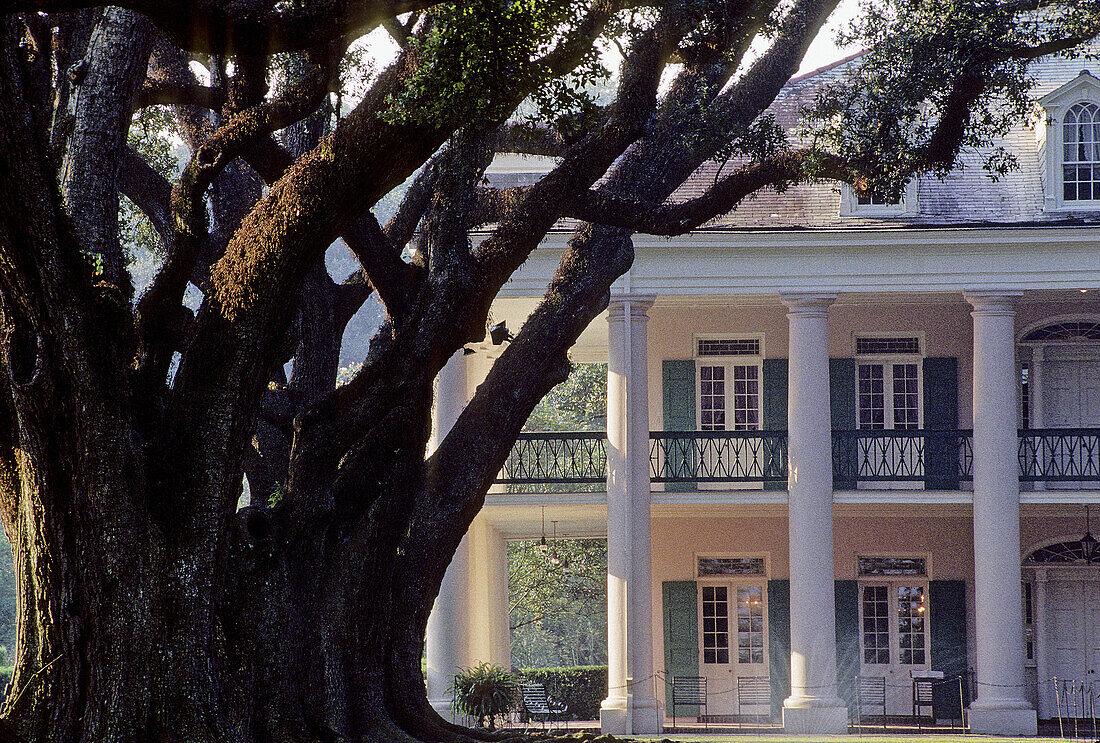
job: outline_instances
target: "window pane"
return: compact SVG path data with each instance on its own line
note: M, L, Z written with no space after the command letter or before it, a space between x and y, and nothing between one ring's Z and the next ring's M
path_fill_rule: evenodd
M763 601L763 588L759 586L739 586L737 590L738 630L738 663L762 663L764 642Z
M733 366L732 371L734 381L733 396L734 430L758 430L759 389L758 385L759 367L754 366Z
M726 586L703 586L701 591L702 599L702 638L704 663L711 664L728 663L728 595Z
M884 368L883 364L860 364L858 368L858 427L862 429L873 428L885 428L885 406Z
M921 665L925 664L925 599L923 586L897 586L897 593L899 659L902 664Z
M867 585L862 587L863 631L864 662L870 664L890 663L888 620L888 587L884 585Z
M701 366L699 371L700 377L700 426L702 430L725 430L725 411L726 405L724 388L725 366Z
M1063 199L1069 201L1096 200L1100 195L1100 169L1094 167L1100 164L1100 108L1090 103L1081 103L1070 108L1063 123Z
M895 429L915 429L919 427L918 387L917 365L913 363L893 364L893 425Z

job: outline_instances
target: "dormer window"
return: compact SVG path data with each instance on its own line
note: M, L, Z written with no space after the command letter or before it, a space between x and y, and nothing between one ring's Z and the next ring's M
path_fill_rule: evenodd
M1100 79L1083 69L1079 74L1055 90L1042 97L1038 102L1040 108L1035 130L1037 140L1040 170L1044 192L1044 211L1050 212L1095 211L1100 209Z
M846 184L842 186L840 210L841 216L873 217L886 217L901 216L916 212L916 180L908 182L900 197L889 198L880 193L872 192L858 195L853 188Z
M1100 200L1100 107L1092 103L1077 103L1067 110L1063 124L1063 199L1068 202Z
M902 203L901 199L889 199L882 195L875 193L870 193L863 195L856 195L857 206L862 207L871 207L875 206L882 207L900 207Z

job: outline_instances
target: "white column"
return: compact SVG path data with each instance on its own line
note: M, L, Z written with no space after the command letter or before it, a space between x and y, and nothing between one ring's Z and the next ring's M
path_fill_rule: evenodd
M1037 670L1037 696L1039 713L1046 712L1044 719L1055 715L1048 701L1053 700L1052 687L1046 682L1051 677L1048 652L1047 584L1047 570L1037 568L1033 594L1033 611L1032 638Z
M647 312L653 297L615 296L609 306L607 535L608 539L608 641L609 693L601 705L601 729L608 734L649 734L661 732L661 716L654 693L652 626L652 589L650 547L649 421L648 409Z
M485 662L507 668L511 667L510 644L510 633L508 617L508 578L507 543L496 529L488 523L483 513L474 520L467 537L469 544L469 657L467 665L474 665Z
M974 483L973 504L977 697L971 706L969 719L972 733L1003 735L1036 735L1036 715L1025 695L1020 554L1016 373L1014 350L1014 303L1019 294L1002 292L966 292L966 299L973 307L973 473Z
M451 680L459 668L470 664L467 657L469 536L463 538L447 570L428 622L426 637L427 694L429 701L439 714L447 719L451 718L451 697L449 691ZM437 376L435 387L435 406L433 410L433 430L428 449L434 451L457 420L466 403L466 361L461 348L448 362Z
M791 696L784 701L783 720L787 734L846 734L848 709L838 697L836 687L836 655L833 522L832 501L833 495L827 310L836 295L806 294L783 294L780 298L789 309L789 366L788 421L791 665Z

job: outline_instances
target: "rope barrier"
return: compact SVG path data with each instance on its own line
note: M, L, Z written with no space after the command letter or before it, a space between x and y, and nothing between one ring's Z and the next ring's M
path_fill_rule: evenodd
M959 709L961 714L978 694L979 689L1018 689L1035 688L1040 695L1047 691L1054 695L1055 710L1059 721L1059 736L1065 738L1069 733L1074 739L1100 742L1100 728L1097 724L1097 703L1100 699L1100 682L1083 681L1052 676L1032 684L1024 683L1008 684L977 680L972 669L965 673L943 678L913 678L909 684L888 683L886 677L856 676L833 684L799 685L801 691L828 690L840 694L855 713L858 727L865 708L882 709L884 720L888 690L913 690L916 681L927 683L933 690L943 688L957 689ZM651 679L669 681L672 677L666 669L657 671L644 679L628 682L623 688L630 688ZM708 689L707 698L724 697L739 691L737 686L716 690ZM872 691L863 690L861 681L872 678L876 680L876 686ZM960 722L965 728L965 717ZM1073 729L1067 729L1067 724L1071 724Z

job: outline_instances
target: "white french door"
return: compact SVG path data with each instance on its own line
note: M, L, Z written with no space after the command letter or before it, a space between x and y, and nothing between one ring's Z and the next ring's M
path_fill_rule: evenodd
M1100 691L1100 581L1096 580L1095 569L1082 570L1079 580L1049 580L1046 585L1048 627L1045 640L1049 649L1051 676L1061 682L1095 684L1094 690ZM1057 716L1057 700L1053 697L1053 684L1045 684L1040 699L1040 714L1045 717Z
M767 592L764 582L700 582L699 646L700 650L700 674L708 679L708 715L733 715L738 713L737 698L737 679L745 677L767 677ZM741 706L740 713L744 715L765 715L770 713L769 705L757 705L749 707Z
M911 672L928 670L930 664L927 606L928 582L908 579L903 581L867 581L860 584L861 676L885 678L886 688L886 715L911 715L912 685Z
M921 385L921 364L914 361L858 361L856 369L857 407L857 428L861 430L917 430L922 424ZM913 480L887 480L890 475L909 478L923 477L923 443L919 438L899 437L867 437L860 439L857 451L858 461L858 476L865 486L873 488L892 487L920 487L920 482Z
M1046 389L1044 403L1044 426L1069 428L1088 427L1100 427L1100 361L1051 361L1044 364L1044 385Z
M699 431L760 431L761 399L761 368L759 363L745 363L701 361L697 362L698 416ZM763 459L759 441L715 438L701 440L700 463L700 475L716 477L762 476ZM700 483L700 488L752 487L744 484L734 485L727 483Z
M1043 428L1100 428L1100 360L1057 360L1045 362L1043 372ZM1050 459L1046 464L1048 471L1058 474L1094 473L1100 470L1100 455L1088 441L1074 436L1068 436L1063 439L1052 439L1041 455ZM1082 486L1079 482L1054 482L1046 483L1049 489L1075 489Z

